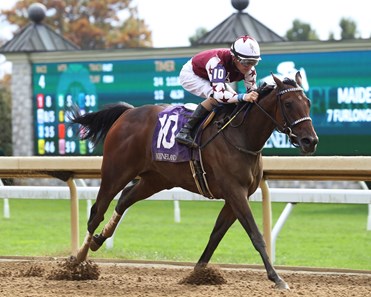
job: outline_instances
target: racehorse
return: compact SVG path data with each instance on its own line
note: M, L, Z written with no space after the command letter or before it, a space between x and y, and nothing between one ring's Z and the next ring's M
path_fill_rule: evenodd
M275 84L258 87L259 99L254 103L226 104L220 109L202 132L198 149L203 169L206 174L208 188L212 198L223 199L225 203L218 216L206 247L194 268L206 266L223 237L234 222L238 220L250 238L255 249L259 252L267 272L268 279L274 282L277 288L288 289L288 285L276 272L266 251L266 246L249 206L248 197L256 191L263 174L262 151L264 145L274 130L287 134L292 144L300 149L302 154L309 155L315 152L318 141L310 116L310 101L301 88L301 77L299 71L295 77L295 81L287 78L282 81L272 74ZM108 237L112 235L124 211L137 202L145 199L162 190L178 187L197 193L199 189L192 173L189 162L172 163L153 160L151 145L159 113L169 106L163 105L147 105L136 107L124 103L112 105L99 111L82 115L76 110L72 111L71 120L73 124L80 124L83 139L89 139L95 144L104 139L101 184L87 224L87 234L76 256L78 264L85 261L89 250L96 251ZM99 225L104 219L104 215L111 201L122 189L122 193L111 218L99 235L93 235ZM138 182L128 185L134 178L138 178Z

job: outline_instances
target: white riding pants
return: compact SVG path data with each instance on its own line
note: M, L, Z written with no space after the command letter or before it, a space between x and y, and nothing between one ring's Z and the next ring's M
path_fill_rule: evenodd
M190 59L182 68L180 72L179 79L182 86L185 90L199 97L205 98L209 98L213 94L213 90L211 86L210 81L200 77L193 72L192 63L192 59Z

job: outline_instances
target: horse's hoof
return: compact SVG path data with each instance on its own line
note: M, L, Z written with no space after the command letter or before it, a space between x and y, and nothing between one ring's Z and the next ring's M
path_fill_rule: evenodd
M92 239L91 243L90 244L90 250L93 251L97 251L102 245L106 239L106 238L100 235L96 234Z
M282 280L278 280L280 281L277 281L275 285L275 289L282 290L290 290L290 288L286 282Z
M206 268L207 267L207 263L197 263L194 268L194 270L201 270Z
M67 260L68 262L75 263L77 262L77 257L72 255L68 257Z

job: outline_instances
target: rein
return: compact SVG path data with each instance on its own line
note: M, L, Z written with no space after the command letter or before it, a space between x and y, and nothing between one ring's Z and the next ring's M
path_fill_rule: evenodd
M227 126L231 124L231 123L242 110L247 106L251 106L252 105L245 104L243 105L242 105L240 109L235 112L233 116L220 128L219 128L217 132L213 135L203 144L200 147L201 151L204 148L220 134ZM246 112L248 109L247 107ZM224 134L223 135L224 137Z
M260 154L262 152L263 148L257 151L252 151L239 146L232 143L230 139L223 133L223 131L226 127L230 125L234 128L236 128L241 125L245 118L248 110L250 109L252 105L247 102L246 103L242 105L226 123L212 136L202 145L200 146L200 150L201 150L213 140L221 133L226 141L235 148L240 151L251 155L256 156ZM241 112L245 109L246 108L242 121L238 125L234 126L231 125L231 124L232 122L237 116Z
M272 121L277 128L278 131L287 135L292 145L297 146L294 142L293 138L297 137L292 131L293 127L298 124L305 121L312 121L311 117L303 117L293 121L291 123L287 124L289 122L286 114L284 111L281 100L281 96L289 92L302 91L302 88L296 87L282 90L277 93L276 97L279 103L285 122L283 126L274 118L261 106L256 101L252 102ZM239 146L232 143L231 141L223 132L224 129L231 124L231 123L243 109L247 106L244 116L242 121L243 121L249 109L252 105L248 104L244 104L221 128L202 145L200 147L201 151L204 148L212 141L221 133L226 141L235 148L240 151L244 153L250 154L255 156L259 155L262 151L264 147L257 151L252 151ZM240 125L243 123L241 121ZM238 125L234 127L238 127Z

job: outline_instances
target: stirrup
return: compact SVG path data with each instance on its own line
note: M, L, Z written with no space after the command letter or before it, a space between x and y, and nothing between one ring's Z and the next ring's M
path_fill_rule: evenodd
M175 138L175 140L179 143L186 145L188 147L193 148L197 148L198 146L195 142L188 134L184 133L179 133Z

